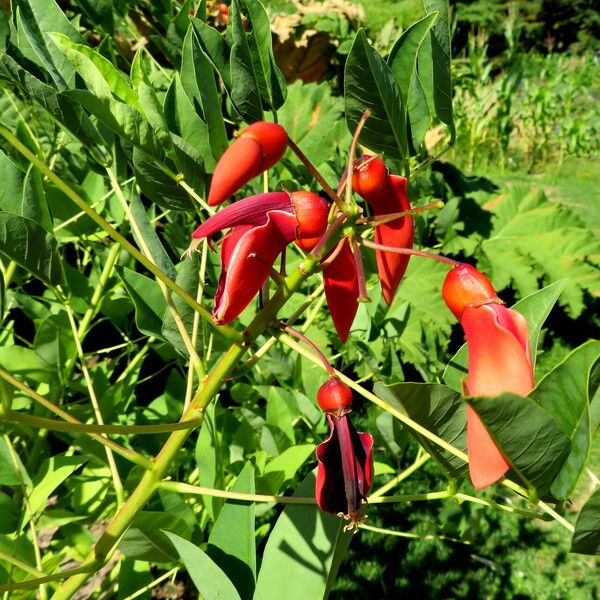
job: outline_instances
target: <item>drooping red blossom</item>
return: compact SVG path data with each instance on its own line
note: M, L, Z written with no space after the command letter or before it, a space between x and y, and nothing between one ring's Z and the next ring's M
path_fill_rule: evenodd
M252 179L273 166L283 155L287 147L288 138L285 129L278 124L260 121L252 124L241 132L239 136L223 154L216 165L211 184L207 202L211 206L221 204Z
M352 181L354 190L369 203L375 216L379 217L409 210L410 206L407 191L407 179L401 176L389 174L382 160L365 155L356 162ZM408 265L410 256L376 250L376 259L384 300L390 305ZM375 243L398 248L412 248L414 234L414 225L412 216L408 215L375 227Z
M344 239L338 254L323 268L324 289L328 307L335 327L342 343L346 343L353 322L358 309L359 285L355 259L348 240ZM323 260L327 261L327 257Z
M270 275L272 267L277 257L291 241L322 234L327 225L328 204L324 199L310 192L280 192L255 195L230 205L212 216L195 230L192 237L196 239L206 238L219 231L232 228L224 238L221 248L222 269L215 298L213 317L218 324L227 324L237 317L246 307Z
M354 524L359 523L362 517L361 505L366 500L372 481L373 470L372 465L372 456L373 438L370 434L357 432L350 421L349 414L351 408L352 392L344 383L335 378L331 378L318 390L318 404L325 410L330 430L327 440L317 446L316 450L318 465L315 493L318 506L329 513L343 515Z
M498 298L491 283L484 275L469 265L462 264L452 269L446 278L442 290L445 302L460 321L466 336L468 352L468 373L464 386L465 394L472 396L497 396L505 391L525 396L534 388L533 368L527 324L523 316L516 311L505 307ZM470 477L475 489L481 489L499 480L510 469L510 464L498 448L474 409L467 405L467 444Z

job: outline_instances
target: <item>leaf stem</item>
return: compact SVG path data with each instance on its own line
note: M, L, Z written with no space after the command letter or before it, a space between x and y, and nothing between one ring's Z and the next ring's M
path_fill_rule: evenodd
M445 256L435 254L430 252L409 248L405 248L383 245L361 238L360 243L366 247L376 250L392 253L405 255L416 256L427 258L453 266L460 264L460 262Z

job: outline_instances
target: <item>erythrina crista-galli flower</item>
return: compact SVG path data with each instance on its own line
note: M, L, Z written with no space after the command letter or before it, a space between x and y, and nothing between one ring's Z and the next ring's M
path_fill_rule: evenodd
M316 450L318 465L315 493L318 506L323 510L335 514L342 514L355 524L361 520L361 504L365 501L372 482L372 455L373 439L370 434L356 432L348 416L352 405L352 392L348 386L335 377L332 377L318 389L317 400L320 407L326 413L330 431L329 436L326 441L318 445Z
M442 293L447 305L461 323L466 337L468 352L468 373L464 386L465 394L472 396L497 396L505 391L525 396L534 388L533 370L527 325L522 314L505 307L497 296L492 285L484 275L469 265L460 264L449 272L443 284ZM497 447L474 409L467 405L467 444L470 478L475 488L481 489L499 480L510 469L510 464Z
M218 324L227 324L238 316L258 292L270 274L274 261L291 241L320 236L327 227L328 204L323 198L311 192L299 191L294 193L278 192L255 195L236 202L219 211L196 229L191 236L196 239L207 238L217 232L229 229L221 245L221 256L222 268L215 298L213 317Z
M354 190L369 203L375 216L380 217L409 210L410 204L407 193L407 179L401 176L389 174L385 165L381 159L365 155L356 161L352 182ZM394 295L407 268L409 256L376 249L376 261L384 299L388 306L392 302ZM406 216L375 226L375 243L396 248L411 248L413 243L414 228L412 215Z
M223 154L217 164L213 175L207 202L211 206L220 204L226 200L253 178L270 168L281 159L287 147L288 138L285 129L278 124L266 122L255 122L241 132L239 136Z

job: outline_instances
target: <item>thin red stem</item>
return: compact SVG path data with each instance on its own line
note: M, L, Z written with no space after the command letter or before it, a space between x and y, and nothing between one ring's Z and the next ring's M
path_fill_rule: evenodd
M288 145L319 183L328 196L339 206L342 207L342 202L339 196L327 182L308 158L301 150L295 142L288 137Z
M340 213L335 219L333 223L328 227L320 239L315 247L311 252L312 256L318 257L329 239L336 229L347 219L348 215L345 213Z
M453 266L453 267L461 264L460 262L445 256L432 253L425 251L408 248L393 247L375 243L365 239L361 239L360 243L365 246L376 250L405 255L418 256L431 259Z
M339 255L343 247L343 245L346 241L346 238L342 238L328 257L322 261L321 260L320 266L322 270L326 269Z
M350 241L355 263L358 282L358 289L359 293L358 300L360 302L370 302L366 287L366 282L363 263L359 245L355 237L350 240Z
M413 208L405 211L370 217L364 217L358 220L356 224L368 224L372 226L382 225L407 216L416 215L437 208L443 208L443 201L437 201L432 203L418 207Z
M329 375L334 378L338 378L335 370L324 354L321 351L311 340L299 331L288 325L281 323L278 327L285 332L295 337L300 340L312 349L314 353L318 356L323 363Z
M346 185L345 204L350 205L352 194L352 182L354 166L354 160L359 137L360 133L371 113L367 108L363 113L358 123L351 142L348 160L348 166L346 172Z

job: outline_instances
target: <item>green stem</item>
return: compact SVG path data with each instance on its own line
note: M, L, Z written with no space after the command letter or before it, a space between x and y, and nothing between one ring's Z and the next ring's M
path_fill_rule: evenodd
M26 572L35 577L43 577L44 573L29 565L1 551L0 552L0 560L5 561L14 566Z
M397 503L404 503L416 501L426 501L444 499L452 497L451 493L446 490L444 491L404 495L368 497L367 502L370 504Z
M122 235L94 210L75 191L53 172L6 128L0 125L0 135L4 138L42 173L46 176L68 197L115 241L126 250L149 271L197 312L214 329L234 343L238 344L241 340L240 333L228 326L219 326L214 323L209 312L196 302L194 298L179 286L176 282L172 280L149 260Z
M407 478L419 469L430 458L430 454L424 454L419 457L407 468L393 478L384 485L371 494L371 498L382 496L397 485L402 481Z
M0 377L18 389L24 392L38 403L45 407L51 412L55 414L71 424L84 425L83 423L45 398L35 391L15 378L0 367ZM89 433L90 437L110 448L115 452L130 461L146 469L151 468L152 464L150 460L134 451L124 447L113 441L105 438L95 433ZM27 415L28 418L34 418L31 415ZM24 417L19 413L15 414L19 414L19 418Z
M9 411L4 418L7 421L20 423L34 427L42 427L49 430L60 431L65 431L77 433L96 433L100 434L141 435L163 433L169 433L198 427L201 423L201 419L192 419L175 423L164 423L153 425L131 425L91 424L64 422L52 419L48 419L24 413Z
M358 525L359 529L362 529L382 534L411 539L422 540L441 540L470 545L470 542L446 536L428 534L423 536L408 532L403 532L381 528L362 523Z

